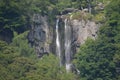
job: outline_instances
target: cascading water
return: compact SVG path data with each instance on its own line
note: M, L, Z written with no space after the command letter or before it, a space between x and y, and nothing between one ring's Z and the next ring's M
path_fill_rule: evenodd
M59 19L57 19L56 24L56 53L60 61L60 67L62 65L61 58L61 49L59 36L59 29L58 22L59 24Z
M65 24L65 57L66 63L65 61L66 70L68 73L71 69L71 28L68 24L68 20L66 18L64 22Z
M65 52L65 64L66 70L68 73L71 69L71 28L68 23L69 23L67 18L66 20L65 18L64 24L65 22L65 26L63 27L65 27L64 36L64 43L65 51L64 49ZM61 61L63 55L61 55L61 50L60 39L59 35L60 37L59 32L59 28L58 23L59 25L59 19L57 19L56 24L56 53L60 61L60 66L62 66L62 59Z

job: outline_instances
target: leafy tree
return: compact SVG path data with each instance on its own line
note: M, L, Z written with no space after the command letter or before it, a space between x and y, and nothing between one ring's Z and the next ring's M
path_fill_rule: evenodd
M1 69L0 76L0 80L72 80L76 79L76 77L74 73L66 73L66 71L64 67L59 68L59 61L56 56L52 54L46 55L44 56L40 59L37 58L37 59L29 57L30 55L34 55L33 54L29 54L28 56L25 54L20 53L21 49L21 46L18 46L21 44L18 44L16 40L19 39L24 41L25 38L24 37L22 33L21 35L19 35L15 38L14 43L14 45L9 45L5 42L4 41L0 41L0 71ZM16 42L17 45L15 45ZM28 50L30 50L29 48ZM20 55L21 54L23 55Z
M50 55L46 55L41 58L41 59L37 61L36 66L36 70L33 70L27 73L25 79L26 80L34 80L32 79L37 80L72 80L76 79L76 77L74 73L66 73L66 72L65 68L61 67L60 69L58 59L52 54L48 54Z
M25 30L22 30L23 29L22 26L24 26L26 24L25 21L25 16L24 16L19 12L21 12L19 8L21 8L17 5L20 5L14 0L9 0L11 1L7 0L1 0L0 3L0 22L1 26L0 24L0 30L3 31L5 30L3 29L7 29L7 28L11 30L16 30L17 28L21 29L21 31L21 32Z
M8 64L8 67L7 67L9 71L11 74L9 75L11 75L15 78L13 79L20 80L26 76L26 72L27 73L35 69L36 67L34 65L34 61L33 63L32 59L24 57L18 57L14 58L13 64L12 62L9 66Z
M13 62L13 56L14 58L13 53L14 53L12 49L13 48L8 47L8 44L6 42L2 41L0 41L0 80L9 80L13 79L13 76L10 75L9 71L6 67L11 63ZM11 53L12 53L12 54L11 55Z
M83 45L82 45L78 54L76 54L76 57L75 62L77 67L80 71L80 74L81 80L119 80L119 75L117 69L119 69L120 68L119 61L120 59L118 55L120 54L120 42L119 44L120 37L118 37L120 34L120 28L119 24L120 22L120 18L118 17L120 12L119 8L120 2L119 0L115 1L114 0L107 6L106 11L106 17L107 21L105 22L104 26L100 28L98 39L95 40L97 41L89 40Z
M15 49L19 54L21 56L28 57L32 57L34 60L35 56L35 52L33 48L31 48L29 44L27 39L28 31L27 31L23 33L18 35L15 31L14 34L13 42L10 44L15 47Z

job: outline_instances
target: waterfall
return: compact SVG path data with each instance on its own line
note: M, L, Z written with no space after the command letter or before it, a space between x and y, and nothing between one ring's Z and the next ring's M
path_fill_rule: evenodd
M61 49L59 36L59 29L58 22L59 24L59 19L57 19L56 24L56 53L60 61L60 67L62 65L61 58Z
M71 70L71 29L69 25L68 24L68 20L66 18L64 22L65 24L65 58L66 62L65 63L67 73L68 72Z
M59 28L59 24L58 26L59 22L59 19L57 19L56 24L56 54L58 57L60 61L60 66L62 66L62 56L65 56L65 64L66 70L68 73L71 69L71 28L68 23L69 23L68 20L69 19L65 19L64 23L65 23L64 29L65 27L64 32L64 46L60 45L60 41ZM65 49L64 52L65 50L65 55L62 55L61 52L61 46L65 48Z

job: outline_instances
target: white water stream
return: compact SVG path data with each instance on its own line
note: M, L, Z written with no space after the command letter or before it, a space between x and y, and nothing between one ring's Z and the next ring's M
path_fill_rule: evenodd
M61 54L61 48L60 41L59 28L58 23L59 25L59 19L57 19L56 24L56 53L60 61L60 68L62 64L62 59L61 61L62 57L63 56L65 56L65 64L66 70L68 73L71 69L71 28L68 23L68 21L66 18L64 22L65 24L65 25L64 28L65 26L64 33L64 46L65 50L64 48L65 54L66 55L62 55Z
M64 22L65 24L65 58L66 62L65 63L66 67L66 71L69 72L71 69L71 29L69 25L68 24L68 20L66 18Z
M60 67L62 65L61 58L61 49L59 36L59 29L58 22L59 24L59 19L57 19L56 24L56 52L58 57L60 61Z

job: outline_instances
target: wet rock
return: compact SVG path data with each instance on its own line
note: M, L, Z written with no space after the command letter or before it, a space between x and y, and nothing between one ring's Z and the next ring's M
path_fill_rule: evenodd
M49 26L48 27L47 17L46 16L42 16L38 14L34 14L33 16L33 20L32 18L33 22L32 27L28 35L28 40L30 44L31 42L31 45L35 47L35 50L39 58L40 57L41 57L45 54L47 54L51 52L50 49L50 42L52 42L52 37Z

